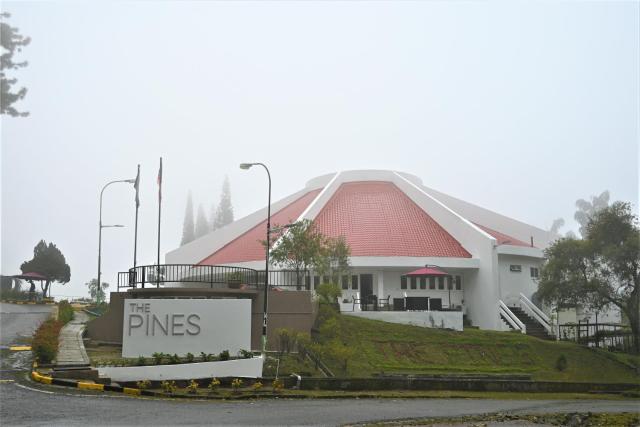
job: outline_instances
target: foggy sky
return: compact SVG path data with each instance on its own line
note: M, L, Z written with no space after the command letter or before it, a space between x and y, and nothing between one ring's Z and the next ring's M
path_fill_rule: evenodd
M11 24L34 40L15 59L29 61L29 66L13 74L30 91L17 108L31 112L29 118L2 118L2 274L18 274L21 262L31 258L34 245L42 238L58 244L71 268L71 282L64 287L54 284L53 295L87 295L84 283L97 276L98 198L101 186L113 179L134 178L137 163L143 168L139 240L139 264L155 263L157 215L157 158L164 157L162 255L179 244L188 189L193 191L194 205L217 203L224 175L229 175L236 219L266 205L266 177L261 170L240 171L239 162L265 162L272 171L274 201L302 188L309 178L339 170L368 168L391 169L416 174L427 186L548 230L554 218L564 217L573 230L574 201L610 189L613 199L638 203L639 2L320 2L196 3L149 2L3 2L3 10L12 13ZM133 265L134 192L130 185L116 184L105 191L103 222L124 224L127 228L103 230L103 280L115 286L117 273Z

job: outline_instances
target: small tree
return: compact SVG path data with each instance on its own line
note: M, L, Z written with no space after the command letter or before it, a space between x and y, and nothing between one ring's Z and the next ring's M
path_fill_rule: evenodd
M319 297L321 302L327 304L335 304L340 296L342 295L342 290L340 286L335 283L324 283L317 287L316 291Z
M300 273L312 267L322 265L325 254L325 244L326 240L325 236L316 229L312 221L305 219L296 223L292 226L279 238L279 242L277 246L271 250L270 254L271 260L274 264L279 264L285 267L285 269L296 271L296 284L301 286L300 279Z
M97 278L95 278L89 282L85 283L89 290L90 297L98 304L103 303L106 299L106 295L105 290L109 288L109 283L103 282L99 287Z
M68 283L70 279L70 268L60 250L52 243L47 244L43 239L34 248L34 255L31 260L23 262L20 268L23 273L35 272L43 276L47 279L41 282L41 288L43 293L43 297L46 297L52 283L57 282L63 284ZM30 292L35 292L35 284L30 280L31 287Z
M316 267L320 274L329 276L332 283L336 284L340 283L340 280L343 275L348 273L350 269L349 259L350 255L350 249L344 237L342 236L335 238L326 238L323 247L323 251L319 259L319 265Z
M591 197L590 201L580 199L576 201L576 206L577 210L574 215L574 219L579 223L579 232L584 239L586 232L586 227L593 216L600 210L606 208L609 204L610 195L608 191L604 191L599 195Z
M558 304L583 304L598 310L608 305L617 306L627 318L634 337L635 352L640 352L640 229L637 216L632 213L630 203L617 202L612 205L601 209L592 215L584 230L585 238L581 240L566 238L555 242L545 252L547 261L542 271L538 295L541 300Z
M181 246L191 242L195 239L194 219L193 208L193 204L191 192L189 192L188 195L187 202L185 210L185 215L183 223L183 229L181 242Z

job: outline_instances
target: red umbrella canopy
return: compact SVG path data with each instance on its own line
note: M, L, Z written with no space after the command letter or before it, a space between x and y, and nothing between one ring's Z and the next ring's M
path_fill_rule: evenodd
M406 274L406 276L447 276L448 274L437 267L435 266L427 266L411 272Z
M17 275L11 276L14 278L28 280L47 280L47 277L44 276L38 273L32 272L27 272L29 273L25 273Z

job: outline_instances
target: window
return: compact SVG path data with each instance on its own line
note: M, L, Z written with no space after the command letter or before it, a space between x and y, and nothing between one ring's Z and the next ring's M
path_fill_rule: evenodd
M520 265L510 265L510 270L511 272L515 272L520 273L522 270L522 266Z
M314 276L314 279L313 284L314 288L317 288L319 286L320 282L320 276Z
M447 288L448 290L452 290L453 288L453 284L454 278L451 276L450 276L446 278L447 284Z
M342 289L344 290L348 290L349 288L349 276L345 275L343 275L342 278Z
M435 288L435 277L430 277L429 280L429 289L434 290Z
M329 276L325 275L324 277L323 275L323 282L321 283L325 283L325 284L330 282L329 280Z
M530 271L531 278L535 278L535 279L539 278L539 269L536 267L532 267L531 266Z
M311 278L308 274L306 277L305 275L305 288L306 290L310 290L311 288Z
M407 277L405 276L401 276L401 289L407 289Z
M426 279L425 277L421 277L420 280L420 289L424 290L425 288L426 290Z
M358 275L352 275L352 288L353 290L357 290L358 288Z
M442 277L438 277L438 288L439 290L443 290L444 288L444 277L440 276Z
M462 290L461 276L457 275L459 276L455 276L455 289L458 290Z
M417 278L415 277L411 277L410 280L410 285L411 289L417 289Z

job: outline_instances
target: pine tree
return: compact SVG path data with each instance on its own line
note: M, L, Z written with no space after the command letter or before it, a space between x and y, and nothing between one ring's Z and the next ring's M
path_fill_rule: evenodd
M186 207L184 220L183 225L183 231L182 235L181 246L187 244L195 239L194 231L194 225L193 204L191 192L189 190Z
M214 231L216 229L215 225L216 211L216 207L215 203L212 203L210 209L209 219L210 231Z
M214 223L214 228L217 229L222 227L230 223L234 220L233 208L231 202L230 187L228 178L226 176L222 187L222 191L221 195L220 202L216 211L216 215Z
M209 232L209 224L207 220L203 206L200 203L198 210L196 221L195 230L195 239L199 238L205 235Z

